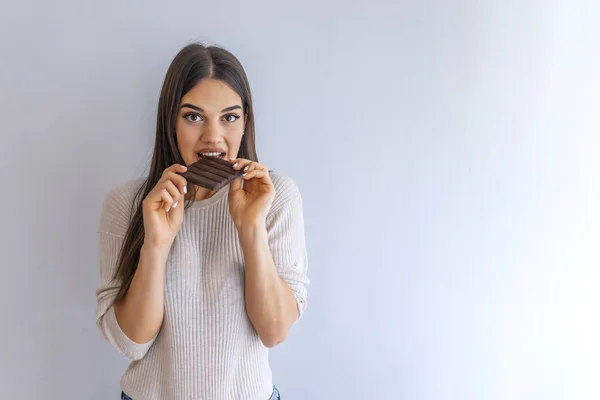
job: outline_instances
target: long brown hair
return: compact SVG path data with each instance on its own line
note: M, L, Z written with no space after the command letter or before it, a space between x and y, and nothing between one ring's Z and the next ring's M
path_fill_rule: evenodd
M155 144L148 176L136 194L132 207L132 217L118 258L115 279L121 282L121 287L114 301L118 301L125 296L137 269L145 233L143 224L142 201L159 181L164 170L175 163L185 164L179 150L175 132L176 120L182 97L204 78L210 78L220 80L226 83L241 97L245 115L245 132L242 137L238 157L258 161L255 146L255 128L251 94L248 79L242 66L236 57L225 49L213 46L208 47L198 43L192 43L181 49L170 64L164 80L158 104ZM190 191L187 198L192 200L196 195ZM192 203L187 202L186 209Z

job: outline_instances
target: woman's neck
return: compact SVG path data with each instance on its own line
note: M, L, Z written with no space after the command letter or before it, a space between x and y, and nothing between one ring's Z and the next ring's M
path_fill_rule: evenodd
M194 201L199 201L207 199L213 196L216 192L216 191L209 189L201 187L198 187Z

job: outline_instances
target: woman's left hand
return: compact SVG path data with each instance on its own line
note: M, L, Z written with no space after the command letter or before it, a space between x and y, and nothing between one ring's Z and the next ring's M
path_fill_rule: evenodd
M253 228L259 226L264 226L267 214L271 206L275 196L275 189L270 177L267 167L256 162L241 158L231 160L236 170L241 170L245 173L241 178L235 179L231 184L229 195L229 211L237 229L241 229L245 227Z

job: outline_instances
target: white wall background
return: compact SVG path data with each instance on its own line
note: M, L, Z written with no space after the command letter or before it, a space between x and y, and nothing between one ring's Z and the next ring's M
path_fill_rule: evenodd
M166 68L177 51L191 39L220 44L237 54L247 69L256 101L259 155L266 165L294 177L303 192L310 263L309 309L286 342L271 352L274 377L286 400L385 398L419 400L444 399L583 400L600 398L600 112L600 5L593 1L471 1L329 0L296 2L262 1L88 2L60 0L51 2L3 1L0 5L1 236L2 274L0 281L0 399L117 399L119 378L127 362L105 342L95 327L95 290L98 280L96 231L101 202L111 186L144 172L151 153L158 93Z

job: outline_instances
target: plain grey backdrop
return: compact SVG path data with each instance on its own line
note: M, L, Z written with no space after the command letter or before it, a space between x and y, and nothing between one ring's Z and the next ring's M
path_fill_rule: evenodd
M97 224L102 200L111 186L146 172L153 142L157 101L162 79L173 56L184 44L197 40L226 47L239 57L248 72L256 102L258 150L262 163L294 178L303 192L311 279L308 311L284 344L270 352L275 381L286 400L386 398L390 399L583 400L600 398L600 155L600 8L595 1L470 1L330 0L294 2L274 1L16 1L0 3L0 72L2 271L0 282L0 399L117 399L126 360L107 344L95 326L95 290L98 283Z

